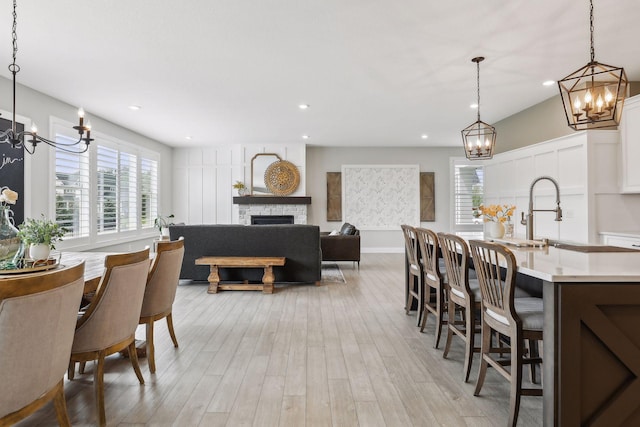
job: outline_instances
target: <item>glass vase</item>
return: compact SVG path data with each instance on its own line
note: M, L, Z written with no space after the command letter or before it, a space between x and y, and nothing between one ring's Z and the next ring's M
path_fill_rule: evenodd
M0 208L0 261L13 260L14 256L17 254L21 247L21 241L17 236L18 230L14 225L11 210L6 206Z

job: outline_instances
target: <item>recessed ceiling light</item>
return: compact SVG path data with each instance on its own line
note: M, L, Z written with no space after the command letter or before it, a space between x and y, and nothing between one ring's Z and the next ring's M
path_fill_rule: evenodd
M472 103L471 105L470 103L470 108L475 109L479 108L478 107L478 104L476 103Z
M302 110L305 110L311 107L310 106L309 104L299 104L299 108Z
M192 136L186 136L185 139L188 140L192 140Z
M551 86L557 83L555 82L557 81L551 80L546 80L548 81L544 81L543 84L545 86Z
M422 134L421 137L423 139L428 139L428 135L426 134Z
M309 139L310 137L311 136L304 134L306 135L302 135L302 139Z
M141 108L141 106L139 105L130 105L128 108L131 110L136 111L140 110Z

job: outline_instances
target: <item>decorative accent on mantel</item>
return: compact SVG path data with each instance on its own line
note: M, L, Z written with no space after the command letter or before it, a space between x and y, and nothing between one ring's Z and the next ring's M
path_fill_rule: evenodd
M233 204L244 205L273 205L291 204L296 205L311 205L311 196L242 196L240 197L233 197Z

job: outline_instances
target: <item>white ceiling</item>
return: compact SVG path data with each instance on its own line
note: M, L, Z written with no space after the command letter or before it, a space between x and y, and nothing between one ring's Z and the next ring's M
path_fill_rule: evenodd
M476 69L470 58L485 55L480 71L483 122L495 122L557 94L557 86L543 87L542 81L560 79L589 62L589 2L585 0L109 0L18 1L18 82L71 104L84 107L88 114L96 115L174 147L232 143L302 143L324 146L452 146L460 144L460 130L476 120L476 112L468 106L476 100ZM630 80L640 81L640 0L595 0L596 61L624 67ZM11 57L11 0L1 1L0 59L8 65ZM312 106L304 112L297 107L302 102ZM138 112L128 109L130 104L143 106ZM3 64L0 75L10 77Z

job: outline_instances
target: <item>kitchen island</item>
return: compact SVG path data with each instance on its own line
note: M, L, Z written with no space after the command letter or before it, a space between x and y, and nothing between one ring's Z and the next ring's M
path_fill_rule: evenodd
M567 245L572 250L552 246L529 248L507 245L515 255L520 275L539 280L542 286L545 313L543 355L544 425L572 426L577 425L640 425L640 251L626 252L590 252L596 248Z

